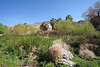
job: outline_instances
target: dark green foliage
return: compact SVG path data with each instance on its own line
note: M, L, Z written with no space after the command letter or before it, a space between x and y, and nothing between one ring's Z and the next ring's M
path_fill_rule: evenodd
M54 18L53 18L49 21L52 21L50 23L52 27L52 30L55 30L55 25L57 22L58 21Z
M27 23L22 24L25 25L27 25Z
M62 18L58 18L57 21L57 22L62 21L64 20Z
M7 26L2 24L1 22L0 24L0 34L6 33L8 31L8 27Z
M96 16L92 18L91 17L90 21L96 29L100 31L100 17Z
M69 20L73 21L73 19L71 15L67 15L65 20Z
M50 24L53 25L57 23L57 20L54 18L53 18L49 21L51 21Z
M40 25L40 29L44 31L48 30L49 26L46 22L44 22Z

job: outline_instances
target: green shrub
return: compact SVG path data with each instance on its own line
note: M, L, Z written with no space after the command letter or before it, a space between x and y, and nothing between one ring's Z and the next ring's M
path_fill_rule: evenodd
M50 60L50 55L48 49L52 44L53 40L57 39L55 38L44 38L40 36L29 35L25 36L18 36L20 35L16 36L4 35L0 37L0 52L1 50L0 55L0 65L7 67L18 67L19 65L21 66L25 65L27 66L31 66L32 64L32 66L36 65L34 66L45 67L54 67L52 66L59 67L66 67L66 65L55 64L57 63L55 62L51 59ZM82 59L75 55L75 53L73 52L73 53L75 57L71 60L76 63L77 63L77 67L97 67L97 66L99 67L100 65L100 60L98 57L97 59L99 60L88 60L88 61L84 59ZM71 43L69 44L74 44L75 46L79 45L84 42L87 42L87 39L83 36L73 36L69 35L64 37L63 37L65 41ZM29 57L28 59L28 56L30 52L33 52L33 53L32 57ZM30 60L32 59L30 58L34 57L34 54L35 55L38 57L34 60ZM33 47L36 47L36 51L34 51L34 53L32 50ZM77 49L73 48L71 49L74 49L70 51L74 51L76 50ZM75 44L75 43L79 43L80 44Z
M64 20L66 21L59 21L56 25L56 31L59 36L66 35L73 35L86 36L92 36L97 35L97 31L95 29L89 21L85 21L85 23L84 24L80 24L75 22L73 22L69 20Z
M0 24L0 34L6 33L8 31L8 27L7 26L2 24L1 22Z
M58 35L65 35L69 33L73 28L72 24L70 20L66 20L68 21L59 21L56 25L56 31Z
M28 57L28 55L31 51L32 53L32 48L34 47L38 48L36 50L36 52L34 52L34 55L37 55L39 61L43 61L44 60L49 61L48 58L49 60L48 55L48 48L52 45L52 41L56 38L48 38L48 39L38 36L29 35L25 36L15 36L3 35L5 36L1 36L0 39L0 44L2 45L1 49L4 53L5 50L5 54L6 53L18 56L19 60L20 58L23 59L26 57Z
M28 25L18 24L16 25L15 25L13 29L9 30L8 34L11 35L27 35L35 33L35 29L33 25Z

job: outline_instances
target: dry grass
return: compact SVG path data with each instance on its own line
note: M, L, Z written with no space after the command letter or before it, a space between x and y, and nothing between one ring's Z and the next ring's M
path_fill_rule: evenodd
M91 51L87 49L85 50L79 50L79 53L80 57L88 59L91 57L91 58L95 58L95 56L94 52Z
M70 46L62 41L63 40L59 39L54 41L53 40L53 44L58 44L63 48L67 50L69 50L69 48Z
M62 46L58 44L53 44L49 49L51 54L52 54L54 58L60 58L61 56Z
M96 54L100 54L99 50L100 52L100 47L98 45L88 44L84 44L86 45L82 45L80 46L79 55L82 57L89 59L89 57L95 58L95 56L94 51Z
M63 43L63 40L62 42L60 39L53 41L53 45L49 48L50 54L52 54L52 55L55 61L55 58L58 59L56 58L61 59L62 57L62 48L67 49L65 50L69 50L69 46L67 44Z
M81 45L80 48L82 50L86 50L87 49L94 52L95 53L99 55L100 55L100 46L99 45L89 44L84 44L86 45Z
M97 45L90 44L86 44L81 46L80 45L80 49L87 49L92 51L96 51L97 47L98 48L100 47Z

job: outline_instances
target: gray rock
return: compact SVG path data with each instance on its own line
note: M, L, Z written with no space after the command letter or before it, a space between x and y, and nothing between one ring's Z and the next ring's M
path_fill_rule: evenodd
M73 58L74 57L70 51L68 50L64 50L66 49L62 48L62 54L63 58L68 59L68 60Z
M72 67L73 66L77 64L69 60L64 59L60 59L59 61L58 59L58 63L67 65Z
M1 37L3 34L0 34Z
M69 45L60 40L60 39L53 41L53 46L51 48L52 48L51 51L59 46L59 49L58 50L56 49L56 52L59 51L60 54L59 55L61 55L60 58L58 59L58 62L59 64L65 64L66 66L71 66L71 67L77 64L73 62L70 59L72 59L74 57L73 54L70 52L70 50L69 50ZM53 53L52 51L51 53ZM55 46L57 46L55 47ZM60 51L59 50L60 50ZM55 54L55 53L54 53Z

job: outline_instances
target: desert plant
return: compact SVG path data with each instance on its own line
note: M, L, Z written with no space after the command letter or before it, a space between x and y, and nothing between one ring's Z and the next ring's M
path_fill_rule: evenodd
M27 35L35 33L35 29L33 25L28 25L19 24L15 25L13 29L10 30L10 28L7 34L14 35Z
M79 51L79 56L83 58L90 59L90 57L93 58L95 58L95 56L94 52L91 51L87 49L83 50L85 49L82 50L81 48Z
M100 51L100 46L99 45L91 44L83 44L85 45L80 45L80 50L89 50L93 52L97 55L100 55L99 49Z
M52 21L50 23L52 27L52 30L55 30L55 26L57 22L58 21L54 18L53 18L49 21Z
M58 18L57 21L57 22L62 21L64 20L62 18Z
M69 20L73 21L73 19L71 15L67 15L65 20Z

